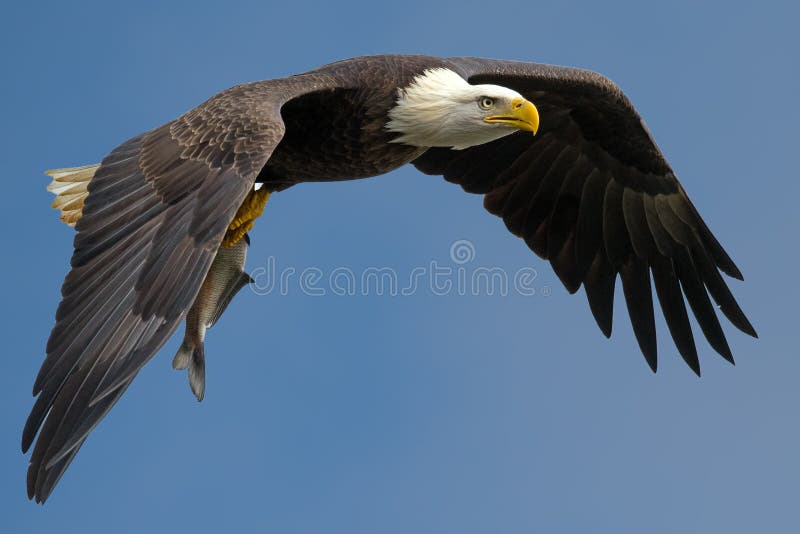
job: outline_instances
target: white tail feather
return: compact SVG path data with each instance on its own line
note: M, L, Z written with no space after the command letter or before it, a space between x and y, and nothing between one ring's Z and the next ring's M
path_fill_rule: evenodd
M45 171L45 174L53 178L47 189L57 196L51 206L60 211L62 222L74 227L81 216L85 199L88 194L88 184L94 176L100 164L79 167L56 169Z

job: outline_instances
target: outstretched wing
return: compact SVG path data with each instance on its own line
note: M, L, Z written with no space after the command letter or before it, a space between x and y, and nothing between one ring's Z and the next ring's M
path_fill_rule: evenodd
M33 387L37 399L23 430L22 447L26 452L41 427L28 469L28 496L44 502L90 432L111 408L139 371L173 333L193 301L232 218L253 184L256 176L284 134L278 103L263 83L235 87L220 94L171 123L127 141L105 158L90 184L82 215L78 223L71 269L64 282L55 324L47 345L47 355Z
M535 138L524 132L462 151L433 148L413 162L423 173L443 175L447 180L461 185L468 192L484 194L485 209L502 218L510 231L521 238L541 257L547 259L569 292L575 292L583 285L595 320L607 338L611 334L614 291L617 274L621 278L624 295L637 341L649 365L655 371L657 364L656 335L651 284L651 275L671 336L687 364L699 375L699 361L685 305L685 296L706 338L714 349L730 362L734 361L708 293L726 316L741 331L756 337L756 333L729 290L719 271L741 280L743 276L698 214L634 107L615 84L599 74L578 69L472 58L458 58L449 60L472 84L489 83L516 89L538 107L541 129Z

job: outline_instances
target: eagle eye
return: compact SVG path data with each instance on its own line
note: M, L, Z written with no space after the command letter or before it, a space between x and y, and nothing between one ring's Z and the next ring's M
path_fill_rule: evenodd
M479 105L482 109L486 110L490 109L494 106L495 102L492 98L486 96L482 96L479 100Z

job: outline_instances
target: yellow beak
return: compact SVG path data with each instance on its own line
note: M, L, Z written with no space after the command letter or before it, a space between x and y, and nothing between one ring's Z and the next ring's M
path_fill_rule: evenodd
M483 120L488 123L497 123L504 124L526 131L530 131L535 135L539 127L539 116L537 108L529 101L522 98L515 98L511 103L510 108L506 110L501 114L485 117Z

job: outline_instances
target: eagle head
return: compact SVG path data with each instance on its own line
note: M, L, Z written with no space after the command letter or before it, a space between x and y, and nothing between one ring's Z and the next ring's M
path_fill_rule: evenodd
M514 90L496 85L471 85L454 71L444 68L427 69L412 80L411 84L398 90L397 101L388 114L386 129L399 135L391 141L419 147L450 147L458 150L490 142L520 130L529 131L535 134L539 125L539 115L535 106Z

